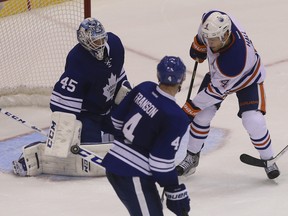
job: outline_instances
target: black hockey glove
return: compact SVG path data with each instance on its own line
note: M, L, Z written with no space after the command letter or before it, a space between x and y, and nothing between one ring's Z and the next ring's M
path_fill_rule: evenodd
M191 46L190 50L190 54L191 58L195 59L193 60L200 62L198 63L202 63L207 57L207 48L203 43L202 44L198 38L197 34L194 38L194 40Z
M190 210L190 199L188 193L184 184L183 184L176 186L172 186L166 187L164 188L165 194L167 198L166 204L168 209L170 210L178 216L188 215L188 213Z
M197 113L201 111L201 109L194 105L193 102L189 99L188 99L182 108L182 109L187 115L190 119L192 122Z

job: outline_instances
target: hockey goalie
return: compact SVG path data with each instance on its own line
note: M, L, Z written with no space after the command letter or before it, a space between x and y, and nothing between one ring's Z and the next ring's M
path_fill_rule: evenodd
M103 167L90 162L84 158L76 154L73 154L70 150L71 146L80 145L80 141L82 125L80 121L76 119L76 115L62 112L53 112L51 118L51 123L46 142L38 142L32 143L23 147L23 152L18 161L12 161L13 166L13 170L16 175L23 176L36 176L42 174L49 174L69 176L105 176L105 171ZM81 147L95 153L96 154L103 158L112 145L109 141L109 137L101 143L89 143L81 144Z

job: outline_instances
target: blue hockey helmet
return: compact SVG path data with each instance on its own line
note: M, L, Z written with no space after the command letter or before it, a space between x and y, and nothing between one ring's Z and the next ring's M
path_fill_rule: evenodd
M157 76L160 83L169 85L173 85L180 84L185 80L186 76L186 67L182 61L179 57L171 56L165 56L160 62L157 67Z
M103 26L97 19L93 18L85 18L81 23L77 31L77 38L80 44L86 49L95 57L99 60L103 60L104 58L104 51L108 38L107 34Z

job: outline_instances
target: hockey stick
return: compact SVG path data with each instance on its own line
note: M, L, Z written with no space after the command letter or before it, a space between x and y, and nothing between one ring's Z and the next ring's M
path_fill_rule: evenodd
M247 154L243 154L240 156L240 160L244 163L249 165L261 167L268 167L274 164L288 149L288 145L283 149L274 157L268 160L264 160L262 159L256 158Z
M73 145L70 150L73 154L77 154L78 155L84 159L92 163L102 167L102 158L100 157L96 154L95 153L84 148L79 146ZM33 125L32 125L25 120L24 120L13 114L0 108L0 112L10 118L27 127L39 133L40 133L46 137L48 137L48 134L44 131ZM77 147L79 148L76 148ZM72 151L73 150L75 151Z
M78 145L72 145L70 149L73 154L78 155L84 159L99 166L103 167L102 162L103 159L93 152L86 149Z
M196 60L194 64L194 68L193 70L191 79L189 88L187 98L186 100L190 99L191 93L192 93L192 89L194 84L195 77L197 69L198 63Z
M0 108L0 112L8 117L12 119L29 128L33 130L38 132L47 137L48 136L46 132L33 125L30 124L24 120L13 114L7 111L6 111L2 108Z

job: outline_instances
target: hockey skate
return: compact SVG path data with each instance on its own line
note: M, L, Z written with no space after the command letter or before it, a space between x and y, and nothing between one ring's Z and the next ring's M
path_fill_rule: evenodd
M183 161L177 166L176 165L176 169L179 177L183 175L188 176L196 172L196 168L198 165L199 164L200 152L196 153L197 154L187 151L187 154Z
M269 179L273 179L277 178L280 174L280 172L278 166L277 167L276 163L273 163L271 166L264 168L267 175Z

